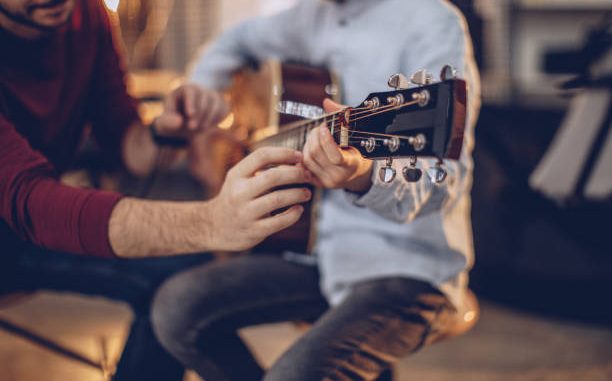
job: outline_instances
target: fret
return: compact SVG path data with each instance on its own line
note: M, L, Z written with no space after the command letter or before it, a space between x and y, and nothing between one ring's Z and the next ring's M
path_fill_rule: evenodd
M292 126L285 126L276 134L265 138L253 144L254 149L266 146L278 146L290 148L298 150L302 150L306 143L309 133L318 126L322 124L331 131L332 135L336 132L337 114L333 113L319 118L308 121L302 121Z

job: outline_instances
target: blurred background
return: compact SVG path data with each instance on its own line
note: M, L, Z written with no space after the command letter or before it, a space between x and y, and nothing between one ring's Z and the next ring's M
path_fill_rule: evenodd
M482 77L483 105L476 133L475 164L472 211L476 256L470 284L480 300L482 311L479 323L466 335L431 347L401 362L395 379L431 381L481 380L612 381L612 225L612 200L610 191L589 194L590 183L611 184L612 168L596 171L605 143L612 141L609 110L584 121L585 126L601 120L585 153L568 150L554 153L562 128L577 129L566 120L577 95L594 88L611 90L612 0L453 0L468 20ZM248 17L276 12L292 5L293 0L106 0L130 74L130 92L142 101L142 118L149 119L159 111L161 99L183 76L191 58L220 32ZM32 327L91 358L102 359L111 366L118 356L131 318L128 308L118 304L71 295L39 294L0 309L0 315ZM101 371L54 354L33 343L0 330L0 373L8 380L66 380L104 380ZM67 181L119 188L134 195L147 186L150 198L193 199L205 193L182 167L157 177L151 186L124 174L108 176L91 151L85 150L81 162L86 171L75 171ZM244 332L264 363L270 364L301 332L290 324L253 328ZM541 166L548 154L559 167L554 170L562 174L567 161L567 177L575 177L574 185L563 191L548 188L545 179L550 166ZM571 172L577 160L581 171Z

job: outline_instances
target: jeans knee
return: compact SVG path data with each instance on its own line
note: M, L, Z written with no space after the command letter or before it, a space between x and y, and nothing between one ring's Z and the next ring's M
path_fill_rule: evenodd
M194 329L194 323L192 314L187 306L181 302L188 290L184 289L182 282L178 279L171 278L162 285L158 290L152 302L151 309L151 321L153 330L158 340L164 348L177 357L180 357L187 352L191 351L191 346L195 345L197 338L197 333L193 333Z

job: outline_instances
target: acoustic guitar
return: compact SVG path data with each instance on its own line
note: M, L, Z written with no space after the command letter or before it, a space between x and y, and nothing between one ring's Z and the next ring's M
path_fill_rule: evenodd
M391 77L388 84L394 90L372 93L360 104L329 114L323 114L321 107L324 98L331 98L339 102L340 88L335 76L325 69L268 60L257 68L244 69L235 75L230 91L233 119L231 132L246 144L250 151L265 146L282 146L302 150L308 134L316 126L324 125L329 129L340 147L354 147L367 159L386 159L388 165L382 168L379 175L383 181L403 181L395 178L395 171L389 166L394 157L411 157L410 163L415 164L417 157L423 156L450 159L458 159L461 152L465 125L467 95L465 82L457 78L453 69L447 65L442 71L440 81L434 83L432 77L424 71L417 72L410 79L398 74ZM314 230L311 221L316 218L316 207L317 197L315 196L299 222L293 226L270 237L257 247L254 251L277 252L287 250L300 253L309 252L314 239ZM403 170L404 181L420 181L420 171L413 164ZM445 173L442 167L437 180L443 181Z

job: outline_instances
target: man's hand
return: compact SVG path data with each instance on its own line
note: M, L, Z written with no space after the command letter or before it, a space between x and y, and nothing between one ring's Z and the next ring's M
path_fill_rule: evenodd
M189 137L214 127L229 113L229 107L223 98L218 92L206 89L196 84L185 84L175 90L166 98L164 106L164 111L154 122L157 132L162 135Z
M297 222L303 212L303 207L299 204L308 201L311 197L311 192L305 188L277 189L288 185L308 183L312 177L302 164L302 156L300 152L284 148L261 148L248 156L230 170L218 196L210 201L211 215L214 219L211 224L210 239L213 245L223 250L237 251L251 248L270 235L290 226ZM271 213L283 208L288 208L277 214Z
M310 132L304 147L304 162L307 169L311 171L314 176L313 183L317 186L334 189L343 188L356 192L365 192L371 185L372 161L363 158L358 150L351 147L344 149L339 148L326 126L319 126ZM342 106L326 98L323 105L327 113L339 110Z
M311 175L302 164L302 153L284 148L262 148L244 159L228 172L227 178L218 196L209 201L180 202L143 200L132 198L124 198L114 207L109 223L109 239L114 252L121 257L142 257L213 251L239 251L249 249L270 235L295 223L303 213L303 207L299 204L309 200L312 194L305 188L276 189L288 185L311 182ZM274 211L285 208L282 212L273 215Z

